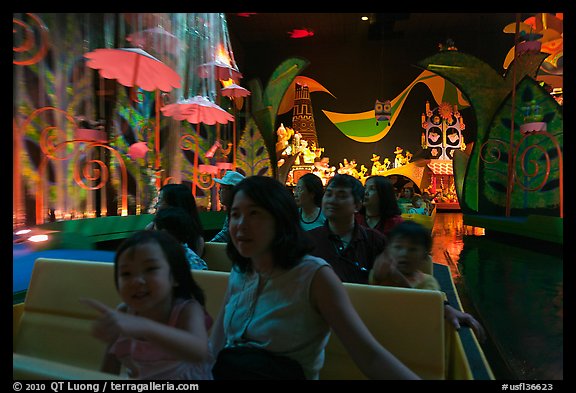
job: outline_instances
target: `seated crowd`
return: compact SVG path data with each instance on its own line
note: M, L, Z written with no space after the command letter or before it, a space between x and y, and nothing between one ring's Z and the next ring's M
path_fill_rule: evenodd
M167 207L169 186L162 189L157 213L149 229L168 232L169 236L148 236L139 231L120 246L115 259L115 283L123 302L113 311L96 300L87 298L86 303L100 311L102 315L94 324L94 335L109 344L104 370L120 374L120 365L133 378L189 379L318 379L324 360L324 350L331 332L337 336L363 373L372 379L419 379L416 375L375 339L359 317L343 287L342 282L370 285L383 285L440 290L434 277L421 271L421 267L430 257L432 238L430 232L419 224L404 220L390 180L382 176L368 177L364 187L358 179L346 174L335 174L324 190L316 175L305 175L299 180L293 195L280 181L259 175L246 177L229 170L220 181L220 200L227 211L224 228L211 242L226 242L227 254L232 262L227 291L219 315L205 315L203 290L197 286L189 269L206 269L206 264L201 258L204 248L202 229L197 216L185 210L196 210L195 200L185 202L189 206ZM445 302L445 319L458 329L463 324L470 326L479 338L483 338L483 328L473 317L452 307Z

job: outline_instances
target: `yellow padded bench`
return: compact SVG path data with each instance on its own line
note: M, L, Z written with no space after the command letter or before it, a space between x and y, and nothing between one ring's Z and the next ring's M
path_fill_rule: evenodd
M215 242L207 242L206 241L202 258L207 264L209 270L227 272L231 272L232 263L226 253L227 243Z
M97 316L95 311L79 302L80 297L93 297L113 307L120 301L114 286L113 273L113 264L109 263L39 258L35 264L23 310L20 306L15 306L14 318L20 316L20 321L12 321L15 328L13 346L13 375L30 378L49 379L102 379L116 377L98 372L106 345L90 335L91 320ZM359 314L376 338L402 361L424 379L444 379L446 372L445 338L443 312L443 298L441 292L351 284L344 284ZM326 351L325 365L321 372L320 379L361 379L365 378L350 358L335 335L331 335ZM206 309L216 319L226 289L229 273L207 270L192 272L195 278L206 294ZM57 367L63 363L66 367Z

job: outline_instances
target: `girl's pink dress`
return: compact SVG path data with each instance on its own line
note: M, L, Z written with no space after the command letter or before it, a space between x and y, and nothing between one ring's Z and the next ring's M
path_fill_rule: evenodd
M119 359L126 371L128 377L136 379L155 380L212 380L211 368L213 364L212 359L202 362L192 362L182 361L153 343L123 336L120 336L110 348L109 352L115 355ZM174 326L183 307L193 299L177 301L171 313L168 324L170 326Z

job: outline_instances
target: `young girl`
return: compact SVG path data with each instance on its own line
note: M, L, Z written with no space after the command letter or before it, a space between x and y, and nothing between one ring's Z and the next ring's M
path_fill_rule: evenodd
M355 310L341 281L326 261L308 254L312 247L299 223L298 209L293 197L283 184L273 178L261 176L250 176L234 187L229 219L231 239L226 248L234 264L228 282L227 294L211 335L211 342L218 357L213 370L215 379L296 379L300 378L317 379L323 363L325 347L332 329L364 373L371 378L406 379L419 379L416 375L374 339Z
M156 206L156 213L167 207L179 207L185 209L192 219L193 229L195 238L188 242L190 247L197 255L202 256L204 251L205 242L203 236L203 229L195 199L190 188L187 185L179 183L170 183L165 185L160 189ZM144 229L154 229L154 222L150 222Z
M182 245L165 231L139 231L124 241L117 251L114 262L114 273L116 287L123 302L114 310L94 299L84 299L84 302L101 312L101 316L93 324L93 335L109 344L101 370L118 375L124 365L129 378L162 380L173 379L212 379L210 367L212 363L205 322L204 293L192 278Z
M422 196L418 194L414 194L412 198L412 204L410 208L409 206L408 213L411 214L417 214L428 215L428 211L426 207L425 201L424 201Z

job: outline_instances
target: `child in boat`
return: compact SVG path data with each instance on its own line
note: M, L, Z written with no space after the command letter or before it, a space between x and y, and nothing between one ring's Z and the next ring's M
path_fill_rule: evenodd
M412 198L412 206L408 208L408 213L411 214L417 214L428 215L428 210L427 212L426 204L424 201L422 196L418 194L414 194Z
M440 290L439 284L434 277L421 271L422 266L429 262L432 240L430 231L425 227L413 221L407 220L395 226L389 234L386 251L376 258L373 268L370 273L369 284L397 286L420 289L427 289Z
M136 379L164 380L173 379L212 379L211 368L213 361L209 347L204 305L204 293L193 279L182 245L166 231L139 231L124 241L117 250L114 262L115 284L123 303L113 310L95 299L82 299L101 313L93 325L93 335L108 344L101 371L120 375L123 366L128 377Z
M430 263L432 243L431 233L426 227L413 221L406 220L394 227L388 236L388 243L384 252L375 259L373 267L369 274L369 284L395 286L418 289L441 290L439 283L433 275L425 273L421 270L425 264ZM446 320L458 330L462 324L472 328L477 337L482 342L487 338L483 327L472 315L454 308L445 300L444 312Z
M185 250L186 256L192 270L208 270L207 264L197 253L193 251L192 247L198 236L192 218L184 208L168 206L162 209L157 212L153 220L155 230L164 230L176 238L183 246Z

